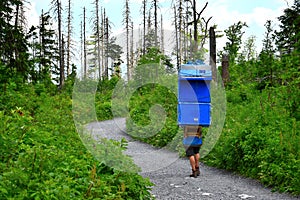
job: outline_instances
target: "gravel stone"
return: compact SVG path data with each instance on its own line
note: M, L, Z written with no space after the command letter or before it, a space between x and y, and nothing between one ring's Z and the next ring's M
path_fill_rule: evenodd
M201 163L200 164L200 176L196 178L190 178L191 169L188 158L179 158L177 154L164 149L155 148L150 145L132 139L126 132L125 119L123 118L117 118L113 120L98 122L94 122L87 125L87 129L91 131L96 139L100 137L105 137L111 139L120 140L124 137L128 142L128 148L124 153L131 156L136 164L141 168L140 174L144 177L149 177L151 181L156 185L152 187L152 193L155 198L159 200L195 200L199 199L204 200L239 200L243 199L254 200L291 200L300 199L300 196L293 196L276 192L272 192L272 188L267 188L257 181L252 179L243 177L228 171L214 168Z

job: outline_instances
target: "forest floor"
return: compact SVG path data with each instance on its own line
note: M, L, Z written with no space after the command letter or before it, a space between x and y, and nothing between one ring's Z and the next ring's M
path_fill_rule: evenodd
M291 200L300 199L300 197L293 196L276 192L272 192L272 188L266 188L256 180L243 177L234 173L223 170L210 167L200 162L200 169L201 173L199 177L195 178L190 178L191 169L187 158L180 158L178 154L164 149L155 148L150 145L132 139L126 132L125 119L121 118L100 122L89 123L87 127L96 137L104 137L110 139L120 140L124 137L128 142L128 146L125 154L130 155L134 161L141 169L140 174L144 177L148 177L154 185L152 189L152 193L155 198L161 200L171 199L178 200L194 200L199 199L204 200L208 199L219 200L236 200L240 199L259 200Z

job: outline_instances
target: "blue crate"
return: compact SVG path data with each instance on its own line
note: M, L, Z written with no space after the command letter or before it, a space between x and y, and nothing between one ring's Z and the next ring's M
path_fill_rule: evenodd
M210 77L212 76L212 72L211 70L207 70L193 69L181 69L179 73L179 76L186 77Z
M185 64L182 64L179 72L179 76L192 77L201 77L199 76L206 77L211 77L212 75L211 66L207 65L202 61L199 60L195 62L191 62L191 61Z
M210 126L210 115L211 107L210 103L193 103L179 102L178 107L178 125L193 125Z
M181 102L192 102L205 103L209 103L211 102L210 87L211 78L208 78L195 77L191 78L179 78L178 81L178 101Z

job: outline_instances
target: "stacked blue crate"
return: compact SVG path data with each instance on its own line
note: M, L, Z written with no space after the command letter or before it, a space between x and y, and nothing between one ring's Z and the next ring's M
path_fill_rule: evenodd
M179 71L178 82L178 125L192 125L209 126L210 124L211 99L210 96L210 83L212 79L210 66L206 65L202 62L187 63L181 66L181 70Z

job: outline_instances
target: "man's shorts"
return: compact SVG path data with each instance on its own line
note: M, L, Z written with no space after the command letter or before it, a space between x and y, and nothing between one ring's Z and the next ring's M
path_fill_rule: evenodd
M190 147L186 147L186 156L189 157L194 155L198 153L199 153L200 149L200 146L196 147L188 146Z

